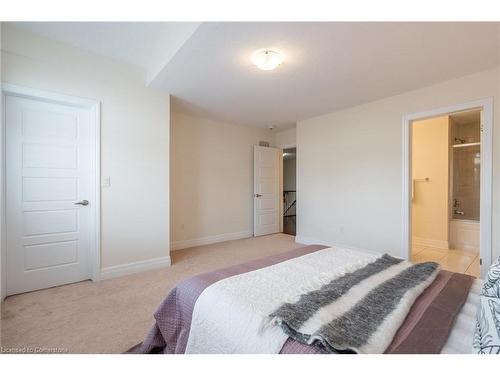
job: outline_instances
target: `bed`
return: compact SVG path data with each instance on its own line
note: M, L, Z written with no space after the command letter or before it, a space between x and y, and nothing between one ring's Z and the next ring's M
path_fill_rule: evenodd
M319 354L329 352L344 352L337 347L329 351L323 344L310 338L308 343L284 329L287 325L270 324L274 319L271 313L284 302L293 301L322 285L334 275L347 275L364 267L380 256L352 250L314 245L300 248L284 253L196 276L180 282L168 295L154 314L155 323L144 341L130 351L136 353L162 353L169 354L200 353L269 353L292 354ZM363 353L471 353L481 282L469 276L436 269L434 275L427 284L422 284L420 293L399 310L390 312L389 318L383 318L384 324L371 331L379 333L368 339L377 341L375 346L364 345L361 350L353 351ZM388 297L380 299L382 305ZM396 322L391 326L387 321Z

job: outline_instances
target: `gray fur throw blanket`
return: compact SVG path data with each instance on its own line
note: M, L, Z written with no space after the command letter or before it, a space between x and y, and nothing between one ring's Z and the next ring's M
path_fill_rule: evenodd
M370 263L360 266L356 269L341 274L326 282L317 289L302 294L293 301L284 303L269 316L271 324L280 326L284 332L299 342L321 346L328 352L373 353L383 353L390 343L418 296L433 282L439 271L439 264L432 262L415 264L384 254Z

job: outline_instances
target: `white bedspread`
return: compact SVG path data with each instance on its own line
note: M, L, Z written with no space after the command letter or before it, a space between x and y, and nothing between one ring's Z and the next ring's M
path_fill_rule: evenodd
M315 288L342 272L348 272L350 268L366 264L376 259L379 255L338 248L328 248L274 265L221 280L206 288L198 298L194 308L190 332L185 353L279 353L288 337L279 327L273 326L263 329L262 325L270 313L277 309L284 300L292 300L300 295L304 289Z
M338 248L328 248L274 265L221 280L206 288L199 297L194 307L189 337L185 353L205 353L209 354L240 353L279 353L288 336L284 334L281 328L274 326L263 328L263 323L271 312L275 311L284 300L292 301L306 291L317 288L325 282L340 274L375 260L379 255ZM471 353L476 311L478 303L478 297L482 282L475 280L468 298L458 317L442 353Z

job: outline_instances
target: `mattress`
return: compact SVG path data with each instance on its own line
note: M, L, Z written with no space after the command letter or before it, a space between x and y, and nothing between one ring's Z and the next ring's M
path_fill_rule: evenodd
M475 328L476 314L479 304L480 294L483 283L483 281L479 279L475 279L472 285L467 298L457 318L446 343L441 352L443 354L470 354L472 351L472 345Z

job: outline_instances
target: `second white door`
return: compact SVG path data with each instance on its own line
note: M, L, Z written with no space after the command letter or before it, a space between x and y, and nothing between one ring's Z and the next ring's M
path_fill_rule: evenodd
M281 150L277 148L254 146L254 235L257 236L280 232L280 190L279 171Z

